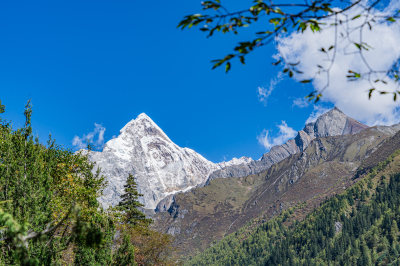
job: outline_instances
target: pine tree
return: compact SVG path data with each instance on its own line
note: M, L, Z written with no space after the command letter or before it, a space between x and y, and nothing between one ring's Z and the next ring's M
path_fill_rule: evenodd
M125 192L121 197L122 199L118 205L116 209L124 213L123 220L126 224L133 225L133 226L140 225L147 225L151 223L151 219L147 219L145 215L139 208L145 206L138 201L139 197L144 196L137 191L137 184L135 181L135 177L130 173L124 186Z

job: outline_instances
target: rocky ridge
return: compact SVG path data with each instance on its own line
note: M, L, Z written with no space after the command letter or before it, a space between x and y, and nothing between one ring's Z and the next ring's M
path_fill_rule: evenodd
M213 241L217 241L228 234L235 232L251 221L255 223L261 223L278 214L283 210L300 204L304 205L296 216L300 219L306 215L327 198L335 194L340 193L356 182L358 177L367 170L384 160L395 151L400 149L400 124L392 126L379 126L367 128L356 134L347 134L336 136L319 137L312 140L304 150L290 156L260 173L244 177L224 178L216 178L203 187L199 187L187 192L174 195L165 205L170 204L168 210L164 206L153 217L155 226L158 230L174 235L174 244L179 254L185 256L192 255L210 246Z
M355 134L369 127L345 115L342 111L335 107L331 110L317 118L318 119L314 122L306 124L303 130L299 131L296 137L281 145L272 147L270 151L262 156L259 160L255 160L245 163L228 166L213 172L209 177L206 183L208 184L210 181L216 178L239 177L243 177L259 173L266 170L275 164L292 155L305 150L313 139L321 137L336 136L351 134Z

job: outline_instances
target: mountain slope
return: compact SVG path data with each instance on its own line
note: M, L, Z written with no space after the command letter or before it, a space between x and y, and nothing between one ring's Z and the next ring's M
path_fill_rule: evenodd
M313 140L303 152L292 155L259 174L240 178L218 178L211 181L208 186L197 188L186 193L180 193L174 196L174 200L168 212L159 213L155 216L156 220L155 224L160 230L176 235L175 243L181 254L193 254L206 248L213 240L217 240L229 233L236 231L251 220L256 218L269 219L283 210L303 202L307 202L307 209L311 210L327 197L342 191L355 182L351 179L363 161L370 156L380 152L379 147L385 147L390 146L400 148L400 142L391 141L394 134L400 129L399 125L391 127L372 127L353 135L348 135L318 138Z
M398 151L372 169L371 174L364 176L356 185L342 193L331 198L310 214L303 220L296 215L305 205L298 205L276 217L253 228L248 226L231 235L188 262L184 265L398 265L400 248L398 222L400 218L400 157Z
M303 130L299 131L296 137L286 142L285 144L272 147L270 151L262 156L259 160L248 163L241 164L230 166L214 172L210 175L208 182L213 179L224 177L243 177L253 174L257 174L267 169L273 165L292 155L305 150L312 140L319 137L336 136L351 134L355 134L367 128L367 126L349 117L337 108L336 107L317 118L318 119L314 122L306 124Z
M173 143L165 133L146 114L142 113L136 119L131 121L121 129L119 136L107 142L104 148L101 152L90 152L89 155L90 160L95 162L102 172L108 179L108 184L104 191L103 196L99 199L103 206L115 205L119 202L127 176L131 172L136 178L139 192L144 195L142 199L145 209L155 209L158 202L167 196L178 192L187 190L204 183L209 174L214 171L223 167L240 163L248 162L249 158L242 158L218 164L209 161L199 154L188 148L182 148Z

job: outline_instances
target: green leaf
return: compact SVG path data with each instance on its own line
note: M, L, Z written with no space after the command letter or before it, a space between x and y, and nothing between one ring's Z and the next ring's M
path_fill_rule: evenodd
M315 101L315 103L319 102L320 98L321 100L322 94L320 93L316 96Z
M231 68L231 63L229 62L226 63L225 72L229 72L229 71Z
M223 59L218 59L216 60L215 60L210 61L214 63L214 64L212 68L213 69L214 69L222 65L224 61Z
M345 77L349 78L351 81L357 80L355 79L361 78L361 74L353 71L351 70L349 70L348 73L351 73Z
M376 88L372 88L369 90L368 96L369 100L372 96L372 94L375 89Z
M291 66L296 66L300 64L300 60L299 62L293 63L287 63Z
M283 61L281 59L277 61L272 63L274 66L280 65L279 64Z
M386 20L390 22L397 22L395 21L397 20L392 17L388 17Z

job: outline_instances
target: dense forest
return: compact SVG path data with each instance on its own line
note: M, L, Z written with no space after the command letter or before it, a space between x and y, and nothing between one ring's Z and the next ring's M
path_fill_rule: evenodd
M98 172L93 171L95 165L89 161L84 153L74 153L61 147L50 137L45 145L34 136L31 123L32 108L28 101L24 112L26 120L24 127L17 129L13 129L12 123L0 118L0 265L63 265L67 264L86 265L161 265L170 263L170 238L166 235L156 232L150 228L151 220L146 219L141 211L134 176L129 176L125 188L126 192L119 206L105 210L100 207L97 199L101 194L105 184L105 178ZM5 112L5 107L0 103L0 114Z
M396 164L399 157L397 152L374 168L371 172L343 194L337 195L329 199L302 221L296 221L295 216L296 208L289 209L254 230L243 229L227 237L204 252L191 259L186 265L370 265L374 264L383 265L400 265L400 248L398 223L400 222L400 173L393 173L384 171L392 164Z

